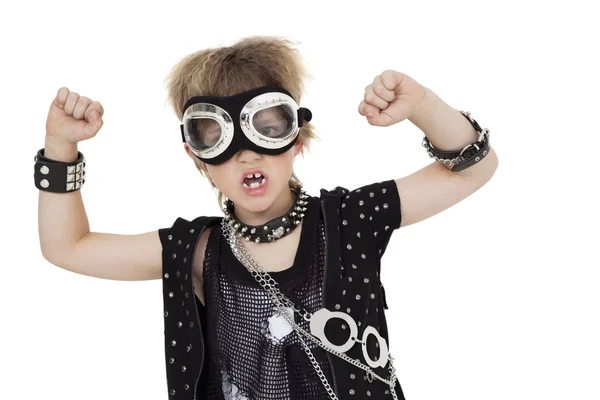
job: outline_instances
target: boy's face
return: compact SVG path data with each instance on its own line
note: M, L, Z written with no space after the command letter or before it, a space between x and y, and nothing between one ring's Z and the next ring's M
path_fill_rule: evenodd
M294 157L302 150L302 143L298 141L287 151L278 155L265 155L246 149L240 151L224 163L216 165L204 164L208 173L219 190L239 208L252 212L262 212L268 209L279 197L285 190L289 190L288 182L292 174ZM196 158L185 143L185 150L192 159ZM246 178L250 174L254 174L258 172L262 177ZM268 132L275 130L269 127Z

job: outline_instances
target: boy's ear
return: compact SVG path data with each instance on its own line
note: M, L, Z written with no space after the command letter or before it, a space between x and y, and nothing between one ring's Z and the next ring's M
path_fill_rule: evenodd
M190 149L188 144L186 143L184 143L184 148L186 152L190 158L194 159L195 157L191 150Z
M293 149L294 147L294 157L300 153L303 147L303 143L299 140L294 144Z

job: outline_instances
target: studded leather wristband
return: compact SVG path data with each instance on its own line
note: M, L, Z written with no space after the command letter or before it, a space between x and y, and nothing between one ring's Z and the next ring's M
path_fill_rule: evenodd
M85 182L85 159L82 153L78 151L78 158L73 162L68 163L50 159L44 156L44 148L41 148L33 159L36 163L34 167L34 178L36 187L41 190L50 192L63 193L79 190Z
M470 144L459 150L445 151L434 148L428 138L424 136L422 144L428 151L430 157L447 165L451 165L451 171L458 172L474 165L489 154L490 144L489 138L490 132L487 128L482 129L477 122L470 116L470 112L466 111L459 111L463 116L469 120L469 121L479 134L478 140Z

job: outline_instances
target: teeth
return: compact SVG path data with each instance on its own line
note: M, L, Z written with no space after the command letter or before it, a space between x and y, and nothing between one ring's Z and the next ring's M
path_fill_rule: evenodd
M247 176L246 174L246 178L250 178L248 179L253 178L253 175L252 174L248 174Z
M261 185L264 184L265 180L265 178L263 177L260 183Z
M263 175L259 173L255 173L254 176L256 178L258 178L262 176Z
M250 188L257 188L260 184L258 182L254 182L250 184Z
M245 188L249 188L249 186L244 182L243 181L243 185Z

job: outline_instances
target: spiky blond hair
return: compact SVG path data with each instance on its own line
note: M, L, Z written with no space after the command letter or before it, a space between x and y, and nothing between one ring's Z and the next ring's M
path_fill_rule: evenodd
M205 49L186 56L175 65L165 80L168 93L168 102L181 122L183 115L183 106L188 99L194 96L229 96L266 85L275 85L285 88L300 105L305 81L310 77L300 53L294 46L296 44L285 38L270 36L252 36L240 40L230 46ZM310 148L310 143L318 138L314 128L310 123L305 121L300 129L299 140L303 145L301 155ZM218 192L218 203L222 205L223 195L208 174L205 163L194 157L195 164L201 175L208 178L212 187ZM303 185L293 171L288 185L294 189Z

